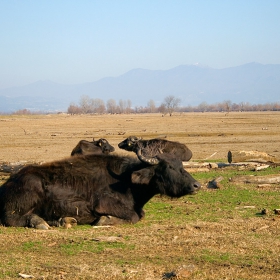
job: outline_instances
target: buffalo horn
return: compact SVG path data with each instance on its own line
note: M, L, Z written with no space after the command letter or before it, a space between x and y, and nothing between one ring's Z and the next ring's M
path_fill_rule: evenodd
M139 139L135 136L131 136L129 140L134 143L135 142L139 141L137 140Z
M159 160L157 158L153 157L147 157L142 155L142 152L140 148L137 151L137 156L139 160L143 162L148 163L151 165L155 165L159 163Z

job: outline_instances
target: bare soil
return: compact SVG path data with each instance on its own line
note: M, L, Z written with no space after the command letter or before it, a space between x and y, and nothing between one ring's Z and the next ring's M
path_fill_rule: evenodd
M65 115L13 116L0 116L0 162L32 161L37 162L50 161L69 156L72 150L81 138L87 140L105 138L116 148L116 152L124 153L118 149L117 144L130 135L140 136L146 139L161 137L173 141L179 141L186 144L193 152L193 160L209 158L212 154L216 153L211 159L226 159L228 150L258 150L272 154L280 158L280 112L273 112L233 113L228 114L222 113L186 113L163 117L159 114L127 115Z
M219 220L211 220L202 216L198 217L193 214L206 206L197 202L199 195L176 200L156 197L152 200L159 208L155 210L148 208L145 219L134 225L123 225L109 228L79 227L68 229L54 228L48 231L20 228L10 228L0 227L0 279L22 279L28 276L38 279L224 279L280 279L280 217L271 213L263 217L255 215L256 209L239 208L223 211L213 203L205 212L219 212ZM146 139L160 137L184 143L193 151L192 161L207 160L227 161L227 151L232 150L255 150L262 151L280 158L280 112L275 112L234 113L186 113L163 117L159 114L127 115L77 115L0 116L0 162L12 163L22 161L39 163L69 157L71 152L81 138L87 140L106 138L116 149L115 153L124 154L129 153L118 149L117 144L130 135L140 136ZM248 211L252 214L244 218L243 211ZM211 191L204 189L200 191L211 195ZM278 197L280 206L279 188L275 193ZM265 197L266 193L261 191L259 195Z

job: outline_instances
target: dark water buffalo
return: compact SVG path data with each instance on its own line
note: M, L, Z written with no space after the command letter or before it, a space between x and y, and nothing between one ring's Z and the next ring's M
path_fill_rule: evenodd
M167 140L163 139L157 139L144 140L135 136L130 136L118 144L119 149L120 148L128 151L132 151L136 153L139 148L141 149L144 155L154 156L161 153L168 153L174 155L178 159L182 161L189 161L192 157L192 153L190 149L185 145L181 143Z
M47 229L51 226L57 226L68 219L79 224L97 224L101 217L107 216L131 223L137 223L144 215L143 207L155 194L162 194L172 197L179 197L197 192L201 185L187 172L183 168L182 164L179 160L172 158L166 153L152 159L143 156L138 152L139 159L126 156L110 155L91 155L75 157L40 165L30 165L23 168L17 173L12 175L0 189L0 224L5 226L32 227L39 229Z
M75 155L79 155L98 154L103 154L101 153L107 154L114 151L115 150L113 146L111 146L107 140L103 138L99 138L101 139L95 141L94 138L92 142L84 140L79 141L79 142L76 147L72 150L71 155L71 156Z

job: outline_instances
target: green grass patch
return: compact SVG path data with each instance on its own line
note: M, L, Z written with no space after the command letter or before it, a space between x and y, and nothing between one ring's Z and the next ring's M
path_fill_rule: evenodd
M230 264L232 257L229 253L222 253L214 252L210 250L206 249L203 249L199 257L199 260L211 263L217 263Z
M25 242L22 244L22 248L21 249L26 252L30 251L34 252L36 252L34 251L39 252L43 250L43 243L40 241L28 241L30 242Z
M147 218L152 223L156 221L167 220L176 224L199 220L216 222L226 218L246 218L262 216L259 211L264 208L271 210L280 207L280 190L271 190L261 189L252 184L233 184L230 180L233 176L256 175L261 176L280 173L280 167L275 168L269 168L258 173L246 170L241 171L229 169L221 169L203 173L196 173L193 175L198 181L203 182L203 188L195 195L188 196L178 199L172 199L160 196L155 197L145 205L145 209ZM206 189L207 182L221 176L224 178L221 182L222 189Z
M101 253L105 251L106 250L121 250L126 249L133 250L135 246L133 245L126 244L121 242L105 242L85 241L75 242L71 241L71 242L64 244L62 244L59 246L62 253L68 255L76 255L80 253Z

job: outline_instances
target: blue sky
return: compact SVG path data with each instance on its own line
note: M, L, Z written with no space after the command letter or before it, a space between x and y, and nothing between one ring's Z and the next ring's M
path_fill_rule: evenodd
M200 63L213 68L226 68L252 62L258 62L264 64L280 64L280 0L165 0L129 0L97 0L52 0L28 1L0 0L0 88L25 85L40 80L48 80L64 84L75 84L95 81L107 76L118 76L134 68L141 68L153 70L165 70L184 64Z

